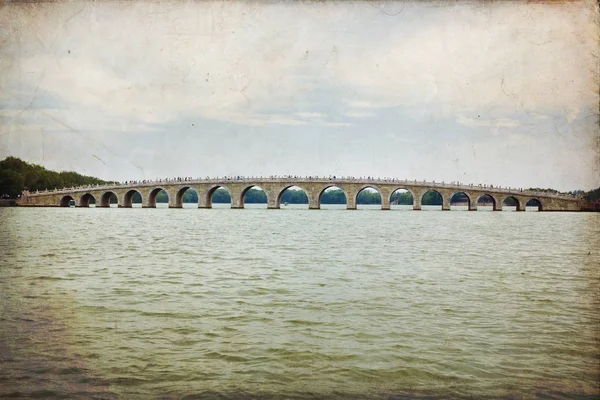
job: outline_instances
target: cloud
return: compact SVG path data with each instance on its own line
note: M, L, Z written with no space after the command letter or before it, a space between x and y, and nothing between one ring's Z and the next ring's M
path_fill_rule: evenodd
M376 114L372 112L351 111L347 111L347 112L342 113L342 115L351 118L363 118L374 117Z
M337 127L348 127L353 125L351 123L343 122L327 122L323 124L324 126Z
M293 115L303 118L308 119L315 119L319 120L328 116L324 113L314 112L297 112Z
M402 170L415 177L453 180L456 176L436 177L454 171L447 161L454 156L439 147L451 142L469 158L473 148L493 141L484 163L469 166L479 174L493 176L510 164L513 179L534 175L535 169L551 170L542 158L564 152L566 137L580 149L560 165L567 175L594 164L592 140L597 134L598 25L594 1L541 4L489 2L481 6L466 2L441 5L428 2L402 2L401 12L392 17L366 2L288 4L196 2L185 1L171 2L32 3L25 8L12 3L0 9L0 147L4 153L48 151L48 138L54 136L56 159L68 159L71 154L89 154L89 145L107 163L128 163L130 153L136 164L166 173L181 159L202 159L193 164L209 173L235 167L269 169L275 174L288 166L316 173L319 167L354 174L385 175L388 170ZM506 143L521 146L522 153L510 153L511 163L494 160ZM155 151L178 153L170 163L143 158ZM545 155L537 155L535 139L547 134ZM339 146L339 157L314 150L316 145L323 149ZM282 153L281 149L303 149L293 156L283 154L280 161L271 155ZM62 131L63 135L46 135L42 146L36 133ZM387 14L400 12L391 4ZM148 152L131 151L140 146ZM475 131L493 134L470 135ZM237 163L223 161L229 157Z
M501 118L493 120L489 119L472 118L468 118L461 116L455 120L460 124L471 127L495 127L510 128L517 127L520 125L519 121L507 118Z
M578 12L549 14L546 8L521 5L493 5L494 11L482 17L468 4L440 8L409 2L395 19L382 14L379 9L360 3L342 6L258 5L249 13L245 4L186 3L172 10L168 4L138 2L127 8L107 3L75 9L65 6L37 5L39 15L32 32L19 31L18 35L8 36L4 48L26 44L28 51L16 54L18 69L7 64L5 81L26 77L36 88L61 99L72 107L93 109L107 119L117 116L127 117L148 123L162 123L190 115L242 124L300 125L303 121L322 117L317 113L298 110L302 97L327 85L333 94L344 98L350 110L341 110L339 117L360 118L372 115L352 113L359 110L400 107L422 107L448 115L463 113L494 106L509 114L519 108L533 111L546 107L563 106L570 118L577 117L581 104L589 104L596 96L585 79L566 79L571 76L585 76L597 65L594 41L565 41L588 33L585 21L591 17L574 4ZM119 13L119 25L125 29L122 36L113 34L115 10ZM22 19L19 9L10 7L10 25ZM553 37L541 46L532 46L531 37ZM56 38L52 46L35 40L39 36ZM62 16L64 25L43 24L44 18L58 22ZM198 22L196 11L206 15L209 23ZM538 17L549 23L533 25L528 22ZM344 35L329 35L344 26ZM554 62L556 54L561 54L561 63ZM274 114L287 114L288 118L275 117ZM266 21L270 29L259 29ZM511 24L506 24L506 15L510 15ZM229 18L219 18L226 11Z
M344 101L348 107L352 108L361 109L371 109L382 108L393 107L396 105L383 102L380 98L379 101L375 100L363 100L345 99Z

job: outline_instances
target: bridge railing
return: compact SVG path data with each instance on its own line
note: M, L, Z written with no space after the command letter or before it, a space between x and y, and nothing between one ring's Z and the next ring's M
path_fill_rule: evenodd
M331 176L327 177L299 176L286 176L250 177L236 176L231 177L183 178L173 178L149 180L120 182L104 185L90 185L53 189L49 189L27 193L28 196L45 195L54 193L59 194L67 194L75 191L94 190L108 190L126 187L142 187L174 184L187 185L210 183L244 182L249 183L272 182L297 183L345 183L368 184L395 184L399 186L407 185L414 186L424 186L430 188L450 188L460 191L466 191L473 190L480 191L499 192L518 195L538 196L567 199L578 199L582 196L542 191L525 190L520 188L505 187L483 184L467 184L452 182L441 182L421 180L410 180L394 178L376 178L370 177L364 178Z

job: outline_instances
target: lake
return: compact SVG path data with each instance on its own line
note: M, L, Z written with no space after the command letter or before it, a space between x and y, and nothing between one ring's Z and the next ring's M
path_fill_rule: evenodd
M443 212L359 210L305 210L291 205L275 211L252 205L247 210L232 210L220 205L214 209L169 209L161 205L158 209L0 208L0 397L53 398L356 398L598 398L600 369L600 213Z

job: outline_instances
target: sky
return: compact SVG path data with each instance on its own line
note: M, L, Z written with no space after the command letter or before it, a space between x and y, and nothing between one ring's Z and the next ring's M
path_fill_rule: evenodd
M591 189L600 186L599 80L599 13L595 1L551 2L292 2L131 1L59 2L6 2L0 8L0 160L11 155L56 170L71 170L109 180L151 179L178 176L269 175L372 176L523 187L548 187L560 190Z

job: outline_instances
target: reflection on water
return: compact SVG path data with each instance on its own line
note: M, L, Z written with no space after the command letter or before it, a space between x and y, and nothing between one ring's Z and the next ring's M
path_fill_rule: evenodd
M0 208L0 224L4 234L0 249L0 397L85 398L181 398L185 396L245 398L298 398L433 397L598 398L600 300L599 253L600 215L579 213L407 212L323 212L298 209L239 211L218 204L212 211L185 204L185 209L159 209Z

